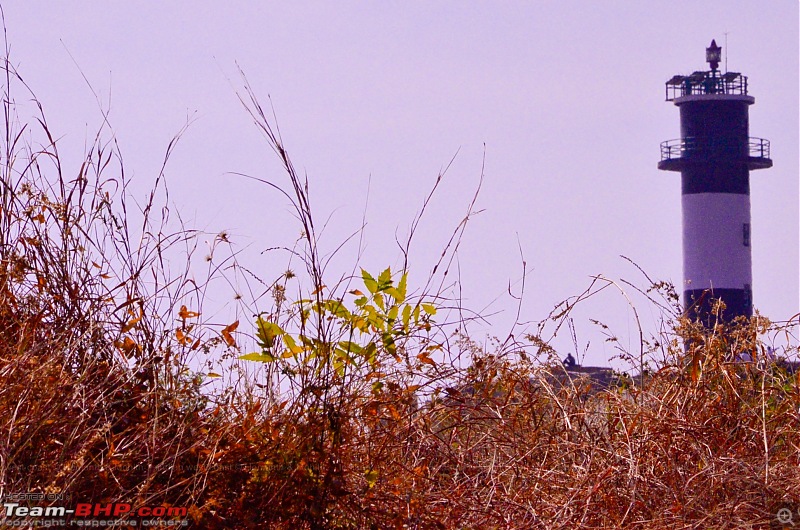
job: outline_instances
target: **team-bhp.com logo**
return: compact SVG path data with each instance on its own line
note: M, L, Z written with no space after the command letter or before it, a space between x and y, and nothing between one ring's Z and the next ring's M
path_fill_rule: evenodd
M150 507L146 506L135 508L130 503L78 503L73 509L62 506L24 506L17 502L3 502L4 518L0 526L11 527L17 526L31 527L75 526L82 527L135 527L140 526L165 527L188 526L188 511L187 507L165 506Z

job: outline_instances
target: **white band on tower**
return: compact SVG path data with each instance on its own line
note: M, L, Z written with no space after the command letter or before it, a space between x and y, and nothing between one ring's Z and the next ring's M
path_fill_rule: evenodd
M684 290L711 289L744 289L752 284L750 234L750 195L725 193L698 193L682 195L683 227L683 248Z

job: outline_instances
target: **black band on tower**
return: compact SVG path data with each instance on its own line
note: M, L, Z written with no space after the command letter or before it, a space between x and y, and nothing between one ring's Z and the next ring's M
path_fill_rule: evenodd
M749 195L750 191L749 178L749 171L745 162L731 162L722 160L716 161L710 160L693 163L686 163L682 170L681 191L683 195L702 193L724 193Z
M751 317L753 313L752 302L752 292L746 289L702 289L700 290L687 290L683 292L685 311L690 318L700 317L706 324L713 324L713 307L716 300L721 298L726 306L721 315L723 320L727 321L738 316ZM711 322L705 321L708 317L712 318Z

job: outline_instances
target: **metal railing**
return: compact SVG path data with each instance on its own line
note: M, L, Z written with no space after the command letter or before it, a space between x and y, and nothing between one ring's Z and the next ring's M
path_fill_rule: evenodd
M769 140L760 138L750 137L748 140L749 157L754 158L770 159L770 144Z
M712 69L712 71L698 71L688 75L676 75L665 83L666 89L666 101L672 101L680 97L691 95L724 94L748 95L748 77L736 72L721 73Z
M662 161L669 160L708 156L727 156L740 154L743 150L736 138L709 138L688 137L664 141L660 144ZM770 159L770 143L768 139L749 137L747 145L747 157L751 158Z

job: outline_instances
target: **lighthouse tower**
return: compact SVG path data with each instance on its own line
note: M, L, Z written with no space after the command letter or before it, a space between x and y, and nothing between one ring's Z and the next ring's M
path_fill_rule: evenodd
M659 169L681 172L683 243L683 292L685 314L693 319L698 318L707 325L713 325L717 316L713 311L717 298L724 302L723 320L729 321L739 316L752 317L751 223L749 171L772 167L768 140L749 136L749 108L756 100L748 94L747 77L735 72L720 72L721 49L713 40L706 50L706 59L711 69L707 71L696 71L690 75L676 75L666 82L666 100L674 103L680 110L680 138L662 142Z

